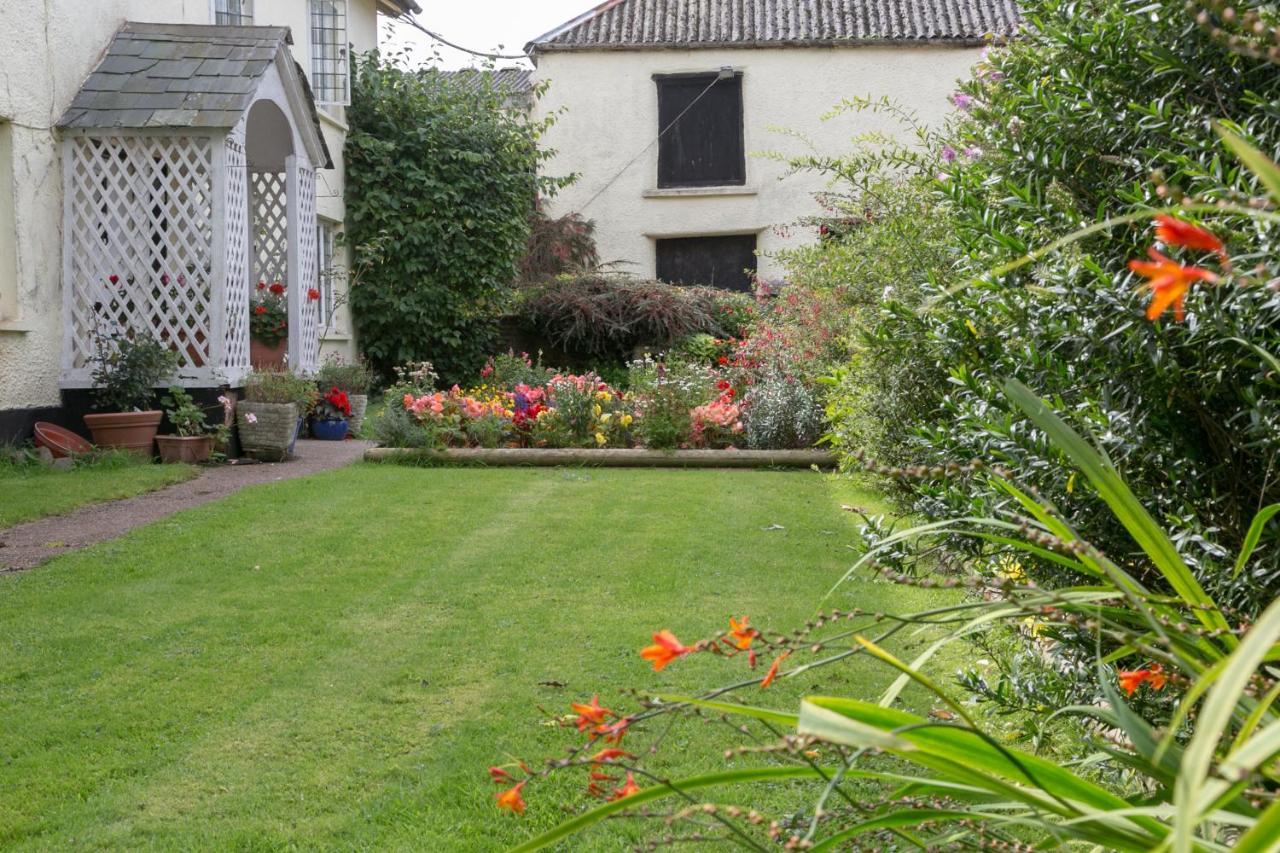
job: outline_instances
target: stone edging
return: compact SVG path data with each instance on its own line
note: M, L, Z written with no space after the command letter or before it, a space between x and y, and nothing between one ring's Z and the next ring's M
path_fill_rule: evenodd
M838 463L837 455L823 450L682 450L668 451L637 449L530 449L516 448L482 449L478 448L430 449L372 448L364 453L365 461L431 465L469 465L503 467L521 466L542 467L571 466L602 467L709 468L809 468L834 469Z

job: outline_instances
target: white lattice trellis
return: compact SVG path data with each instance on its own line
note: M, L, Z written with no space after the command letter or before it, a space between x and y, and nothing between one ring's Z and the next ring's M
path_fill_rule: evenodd
M225 343L224 362L229 378L236 378L250 370L249 341L250 245L248 175L244 146L239 140L229 137L226 142L226 235L225 239L226 261L226 287L224 339Z
M287 176L286 172L268 172L254 171L252 175L253 242L254 280L269 283L288 281Z
M181 373L199 372L211 365L211 294L213 219L212 147L208 138L176 136L107 136L74 138L67 147L66 221L68 249L65 264L68 282L65 291L67 345L64 349L64 375L85 380L91 374L97 331L135 336L148 333L167 343L178 355Z
M298 367L304 373L314 372L318 367L320 344L319 292L315 179L314 170L298 165L298 196L297 200L298 220L297 238L300 263L297 283L301 305L300 353Z

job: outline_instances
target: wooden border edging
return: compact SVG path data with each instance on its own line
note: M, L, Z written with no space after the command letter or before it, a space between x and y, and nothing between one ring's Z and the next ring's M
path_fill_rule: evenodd
M838 462L834 453L818 450L681 450L669 451L638 449L535 449L513 448L487 449L476 448L432 449L375 448L365 451L365 461L434 465L469 465L503 467L521 466L544 467L569 466L683 468L808 468L834 469Z

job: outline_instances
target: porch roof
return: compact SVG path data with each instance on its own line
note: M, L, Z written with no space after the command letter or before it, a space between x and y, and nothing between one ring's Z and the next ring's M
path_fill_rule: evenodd
M291 99L307 113L298 128L321 167L333 167L307 79L288 51L292 38L288 27L190 25L125 22L57 125L67 130L173 128L229 129L235 126L252 103L268 67L276 63Z

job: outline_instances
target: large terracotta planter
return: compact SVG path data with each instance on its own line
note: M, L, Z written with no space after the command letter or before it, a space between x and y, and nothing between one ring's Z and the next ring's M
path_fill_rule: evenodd
M255 339L250 340L250 359L252 367L256 370L269 370L282 368L285 364L287 351L287 339L281 339L274 345L265 344Z
M236 404L237 426L242 450L249 457L263 461L277 462L286 460L290 454L290 447L297 435L299 420L296 404L290 403L266 403L241 401Z
M214 435L201 435L199 436L157 436L156 440L162 461L166 463L177 463L197 464L209 461L213 450L214 442Z
M364 394L349 394L348 398L352 412L348 418L349 426L349 434L354 437L359 437L368 406L368 396Z
M146 411L84 415L84 420L92 435L95 444L101 447L127 450L148 458L152 457L155 438L163 416L162 411Z

